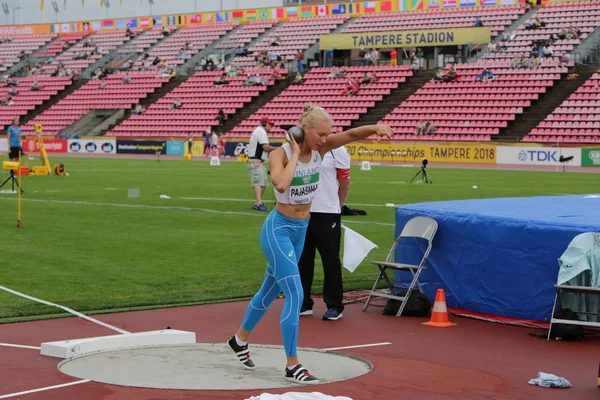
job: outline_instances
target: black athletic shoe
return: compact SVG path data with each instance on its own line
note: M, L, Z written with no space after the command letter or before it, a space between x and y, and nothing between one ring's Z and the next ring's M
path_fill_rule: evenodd
M238 360L246 369L251 370L255 370L255 365L251 359L249 350L247 344L240 347L237 343L235 336L233 336L228 340L227 344L232 351L236 354Z
M301 366L303 365L299 364L294 368L290 370L286 366L285 373L285 379L292 382L303 384L320 384L319 380L314 376L310 374L306 368Z

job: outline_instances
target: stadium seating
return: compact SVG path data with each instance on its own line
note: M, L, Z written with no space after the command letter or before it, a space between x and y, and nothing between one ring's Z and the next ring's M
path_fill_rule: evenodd
M248 24L243 26L236 32L216 46L217 49L230 49L239 47L240 45L244 47L269 29L278 24L278 21L274 20L268 20L266 21L253 21Z
M131 29L131 32L136 36L126 44L118 49L117 53L121 54L125 54L140 53L150 47L164 37L164 35L161 28L155 26L155 28L148 30L144 32L139 29Z
M11 67L21 61L19 57L22 51L27 55L31 54L48 43L56 37L56 35L50 34L44 34L40 35L21 35L5 38L0 41L0 72L6 71Z
M298 50L307 50L318 41L321 35L330 33L348 20L348 17L316 17L314 18L302 18L292 19L288 22L282 24L270 32L253 46L248 49L250 53L255 54L261 51L266 51L275 53L284 60L290 61L295 60ZM233 62L242 67L255 67L256 63L253 55L244 57L235 57ZM271 42L276 37L280 38L280 42L279 46L271 46Z
M492 58L507 57L512 58L516 57L529 56L534 41L548 39L554 34L560 34L564 28L575 27L581 31L581 37L569 39L556 40L552 46L555 56L570 52L597 27L600 19L600 1L574 1L576 2L549 4L539 9L532 18L539 17L547 26L534 29L525 29L525 23L520 25L516 30L507 34L507 38L503 42L508 48L506 52L486 54L485 57Z
M354 20L342 29L342 33L351 33L381 31L416 30L465 27L474 27L476 16L480 18L485 26L490 26L492 38L497 35L526 12L525 6L506 6L502 7L474 8L467 8L447 10L430 10L426 12L421 11L368 14Z
M258 124L261 118L266 116L274 120L276 125L271 132L272 137L283 137L284 131L280 125L297 125L304 103L310 102L323 107L331 114L334 120L333 131L341 131L350 127L353 121L357 120L372 108L394 89L412 75L412 71L407 66L389 67L364 66L366 67L347 67L347 78L327 78L330 68L314 68L303 77L307 80L299 85L292 85L232 130L229 135L233 137L248 137ZM368 71L375 72L379 80L375 83L363 85L359 93L353 96L348 96L340 94L349 78L360 78Z
M101 31L87 37L85 40L81 41L56 57L52 63L42 66L42 72L48 76L55 72L61 63L64 64L64 69L67 70L69 69L75 72L79 72L87 68L105 55L108 54L128 40L125 30L116 30L112 31ZM75 56L80 56L85 54L88 58L75 60ZM91 54L96 47L99 54ZM91 46L84 47L87 41Z
M143 115L133 115L108 133L109 136L129 136L180 137L192 134L200 134L219 125L216 116L220 108L226 115L231 116L249 103L275 82L269 79L267 86L241 86L246 76L226 77L229 84L218 87L214 87L214 81L220 76L221 72L197 72L190 78L149 107ZM246 70L246 74L262 74L269 78L269 72L265 70ZM175 99L180 99L183 105L179 108L171 110L169 108Z
M46 48L37 52L32 56L35 58L41 58L54 57L60 53L64 51L63 48L67 48L71 46L80 40L88 35L88 33L68 33L59 37L52 43Z
M475 77L482 72L484 66L490 66L490 60L481 60L473 64L460 64L455 67L458 77L454 82L428 82L386 116L382 122L391 125L395 133L394 140L413 140L417 138L414 134L415 128L419 121L430 122L438 128L435 133L418 137L421 140L469 140L488 141L525 109L558 80L567 72L567 68L554 66L534 69L514 69L498 63L492 70L496 78L489 82L475 82Z
M109 75L105 80L106 84L104 89L99 88L101 81L97 80L90 80L83 86L38 116L23 127L23 133L32 134L35 123L43 123L45 135L56 135L93 109L129 109L169 80L157 78L155 73L137 73L131 75L131 83L125 85L122 81L124 74Z
M17 116L23 116L33 109L61 91L71 84L71 79L68 77L60 77L56 78L40 76L35 78L18 78L19 84L16 88L19 92L12 97L13 105L0 105L0 126L5 127L10 124L13 118ZM4 100L8 93L9 87L4 86L0 88L0 99ZM31 87L36 80L41 86L40 90L32 92Z
M183 64L190 58L210 45L212 42L217 40L239 25L236 23L218 23L206 25L195 25L173 32L165 39L148 53L150 61L157 57L169 67L176 67ZM134 67L142 67L148 61L140 59L134 63ZM184 56L177 55L180 50L185 47L186 43L189 43L189 50L186 50ZM162 68L159 66L148 66L147 64L146 69L157 69Z
M528 142L540 142L581 143L585 144L594 143L600 143L600 72L596 72L566 100L549 115L522 140Z

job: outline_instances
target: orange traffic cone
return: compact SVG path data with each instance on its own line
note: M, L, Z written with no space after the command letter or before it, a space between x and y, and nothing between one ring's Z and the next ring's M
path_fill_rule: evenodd
M457 324L449 322L446 303L445 298L445 294L443 289L438 289L437 291L430 321L422 324L431 326L440 327L447 327L452 326Z

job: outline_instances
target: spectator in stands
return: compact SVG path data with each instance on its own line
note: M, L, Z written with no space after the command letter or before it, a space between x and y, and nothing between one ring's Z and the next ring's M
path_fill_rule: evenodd
M157 77L159 79L166 79L170 78L171 72L172 74L172 69L168 67L164 67L161 72Z
M166 37L168 37L171 33L171 32L168 27L164 26L162 30L163 35Z
M158 57L160 56L156 56L154 60L152 61L152 65L154 66L158 65L161 61L162 60Z
M8 89L8 94L12 95L13 96L18 94L18 92L17 88L13 86L14 87L10 87L9 91Z
M209 71L214 71L215 69L214 61L209 57L206 64L206 70Z
M342 90L341 94L344 95L350 96L358 94L360 90L360 78L356 78L354 79L350 78L347 83L345 88Z
M378 66L379 64L379 52L377 49L373 48L371 51L371 61L374 66Z
M13 105L12 95L8 93L4 99L0 101L0 105L7 106L9 106Z
M567 54L566 52L563 52L557 63L557 67L566 67L568 66L570 62L570 58Z
M19 85L20 83L20 81L16 79L12 78L9 78L5 86L8 87L15 87Z
M494 75L493 73L486 68L484 68L482 72L476 76L475 81L476 82L488 82L493 80L495 76Z
M419 136L422 135L425 128L425 122L422 120L420 120L417 125L416 125L413 133L415 136Z
M242 86L254 86L259 84L258 81L257 76L252 74L248 75L246 80L242 83Z
M98 88L100 89L104 89L106 86L106 81L102 79Z
M554 53L553 47L549 44L548 43L544 49L544 56L547 57L553 57Z
M291 84L298 85L298 84L302 84L305 80L302 75L298 72L295 77Z
M131 38L133 35L133 33L130 28L127 28L125 33L127 37Z
M177 56L181 58L186 58L188 56L187 53L183 47L178 51Z
M325 61L324 66L327 67L331 67L333 64L333 51L331 50L326 50L324 56Z
M206 57L202 57L199 63L200 69L204 71L208 70L207 69L206 67L207 65L207 61Z
M327 79L332 79L339 78L343 77L337 67L333 67L327 77Z
M374 72L367 72L363 75L362 84L371 84L377 82L378 78Z
M364 64L366 65L370 65L372 64L371 51L369 50L368 49L365 53L364 58Z
M478 16L477 15L474 26L477 27L483 27L484 25L480 17Z
M38 91L42 88L41 87L40 83L36 80L32 85L31 89L29 90L34 91Z
M223 126L225 122L227 119L227 117L223 110L224 109L219 109L218 114L216 118L218 120L219 126Z
M230 83L226 80L227 73L226 75L226 73L222 73L221 76L214 81L214 86L220 86L225 85Z
M397 61L398 53L396 49L392 49L392 50L390 53L390 66L397 66Z
M443 80L445 81L443 82L450 82L455 81L458 77L458 76L454 67L452 65L444 76Z
M280 46L280 38L277 36L276 36L272 38L270 44L272 46Z
M169 106L169 110L173 110L176 109L181 108L183 104L181 100L182 99L176 98L173 103Z
M358 53L359 60L363 61L366 66L366 55L367 53L364 48L361 48Z
M442 69L438 69L436 73L432 79L431 82L442 82L444 81L444 77L445 75Z
M280 72L278 68L275 68L274 67L272 76L273 80L281 80L285 79L285 75L284 77ZM297 71L300 72L302 71ZM299 64L300 66L300 63Z
M304 59L304 54L302 50L299 50L297 53L296 57L297 59L297 71L301 73L303 73L304 69L303 61Z
M133 112L132 113L132 114L137 115L142 115L144 112L144 107L142 105L138 103L135 107Z
M247 55L247 51L246 50L242 44L240 44L237 49L236 51L236 55L241 56L245 56Z
M131 83L131 79L132 79L128 71L124 77L123 77L122 81L124 84L128 84Z
M420 120L416 127L415 126L414 135L418 136L435 132L437 129L434 125L427 121Z
M522 63L523 61L522 57L516 57L512 60L511 64L512 68L516 69L520 69L522 67Z

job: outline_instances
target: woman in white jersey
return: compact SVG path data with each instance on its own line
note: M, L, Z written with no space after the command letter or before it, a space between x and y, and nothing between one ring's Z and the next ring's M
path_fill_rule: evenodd
M303 292L298 269L298 260L302 253L310 212L310 207L319 183L319 168L324 154L330 150L373 135L380 137L392 137L394 131L387 125L372 125L355 128L339 134L329 136L333 120L323 108L306 103L299 125L304 132L303 140L298 144L290 134L287 138L289 143L270 153L269 160L272 184L275 188L276 206L267 218L262 228L260 238L261 246L268 262L265 278L260 289L250 302L244 319L237 333L229 339L228 344L246 369L254 369L255 365L250 356L247 340L255 327L275 299L282 291L286 297L282 313L280 323L287 360L285 371L285 379L299 383L312 384L320 383L318 379L309 373L300 363L297 356L298 325L300 309L303 301Z

